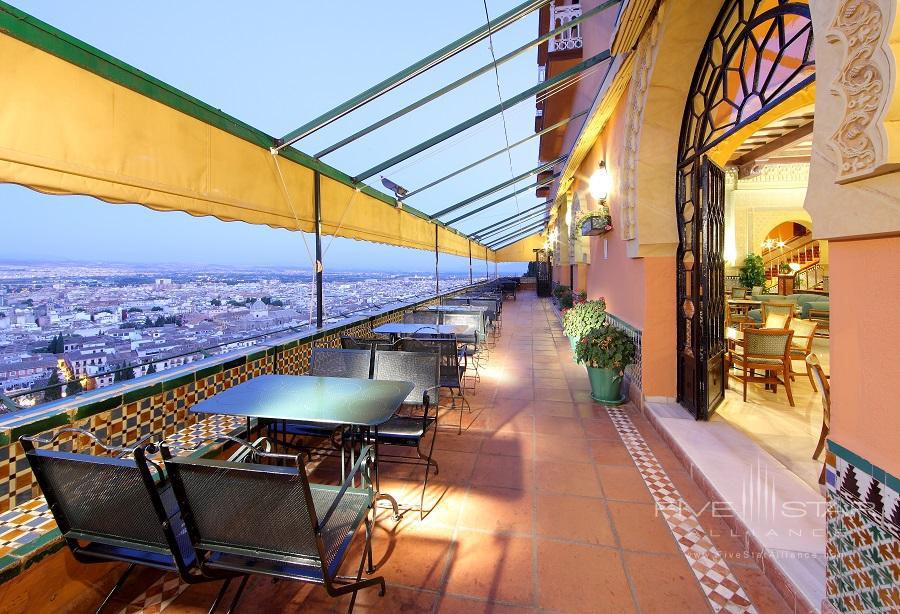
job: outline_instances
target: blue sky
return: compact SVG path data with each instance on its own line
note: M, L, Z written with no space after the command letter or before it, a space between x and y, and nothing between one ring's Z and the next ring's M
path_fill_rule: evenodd
M17 7L271 134L280 136L485 22L483 0L436 2L349 0L343 2L271 1L256 5L233 1L125 3L119 2L64 3L48 0L17 0ZM152 211L135 205L109 205L89 198L45 196L17 186L0 185L0 207L6 220L15 220L15 233L7 233L0 247L0 259L62 258L127 262L179 262L302 266L308 262L300 234L249 225ZM435 102L324 158L326 162L353 175L499 102L492 71ZM392 111L491 61L486 40L296 145L311 154ZM504 124L498 117L383 173L411 190L504 146ZM336 239L325 256L326 267L433 270L433 253ZM504 155L409 200L410 204L430 214L511 177L509 159ZM504 100L537 83L536 51L529 51L500 67L500 85ZM469 233L539 202L531 191L475 216L459 226ZM497 57L537 36L536 12L494 35L494 47ZM534 132L534 100L506 110L506 123L511 143ZM537 139L512 150L512 169L517 175L537 165ZM518 4L521 0L487 0L492 18ZM442 255L442 271L468 267L465 260Z

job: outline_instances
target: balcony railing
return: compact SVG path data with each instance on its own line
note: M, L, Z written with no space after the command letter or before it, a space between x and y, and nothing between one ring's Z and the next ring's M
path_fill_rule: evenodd
M563 31L548 41L548 50L550 53L562 51L570 51L582 48L583 44L581 33L581 24L579 23ZM582 12L580 4L558 5L554 3L550 5L550 29L552 30L563 26L574 19L581 16Z

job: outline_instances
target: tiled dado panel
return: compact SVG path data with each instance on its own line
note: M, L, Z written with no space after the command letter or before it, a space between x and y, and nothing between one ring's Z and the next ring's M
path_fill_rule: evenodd
M635 345L635 354L634 363L626 368L626 373L632 384L642 390L642 331L636 328L612 314L607 313L607 322L613 327L624 331L631 339Z
M28 423L0 433L0 515L37 497L40 493L21 446L17 441L19 436L53 431L62 427L78 427L94 432L100 440L116 446L129 445L148 435L165 438L197 423L197 415L189 413L189 408L198 402L250 378L267 373L300 374L308 372L311 352L314 347L340 347L340 337L345 335L365 337L372 336L372 329L384 323L400 321L406 312L420 306L435 303L438 299L432 299L375 316L364 321L315 333L311 336L266 348L168 380ZM84 437L79 440L63 437L56 447L68 451L88 450L99 454Z
M900 482L897 478L834 442L830 442L826 460L827 509L826 576L826 595L831 607L841 612L860 612L875 613L900 611L900 495Z

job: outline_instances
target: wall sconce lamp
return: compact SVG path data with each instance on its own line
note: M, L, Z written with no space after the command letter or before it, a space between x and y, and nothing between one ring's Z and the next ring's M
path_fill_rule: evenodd
M597 169L590 178L589 185L589 191L592 197L599 201L605 201L608 195L610 184L610 178L604 161L601 161Z

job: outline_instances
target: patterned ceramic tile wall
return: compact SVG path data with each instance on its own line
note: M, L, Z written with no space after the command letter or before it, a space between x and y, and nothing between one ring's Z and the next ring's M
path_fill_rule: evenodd
M829 604L840 612L900 612L900 480L834 442L830 442L826 458L827 512L827 554L826 592Z
M618 317L608 313L607 315L608 321L612 327L617 328L626 332L635 344L635 359L634 364L626 368L626 374L633 384L638 388L642 388L642 331L637 329Z

